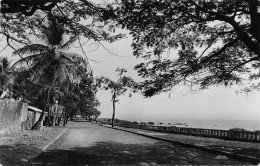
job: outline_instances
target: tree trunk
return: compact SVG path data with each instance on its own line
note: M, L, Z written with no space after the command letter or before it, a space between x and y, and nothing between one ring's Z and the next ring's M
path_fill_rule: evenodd
M64 113L63 120L63 126L67 125L66 124L66 113Z
M49 91L48 89L47 96L45 103L45 107L43 111L42 111L40 116L38 120L31 129L32 130L40 130L44 115L44 114L47 109L48 104L47 104L49 100Z
M66 123L67 123L70 117L69 116L69 112L67 110L66 115Z
M115 111L115 92L112 99L113 103L113 109L112 122L112 127L114 127L114 123Z
M40 116L38 120L31 129L32 130L40 130L44 115L44 114L47 109L47 102L45 103L46 105L44 111L43 109Z
M65 124L67 124L68 119L67 114L68 114L66 109L65 111Z
M63 122L63 126L65 126L67 122L66 123L67 118L66 113L67 112L65 108L64 107L62 116Z

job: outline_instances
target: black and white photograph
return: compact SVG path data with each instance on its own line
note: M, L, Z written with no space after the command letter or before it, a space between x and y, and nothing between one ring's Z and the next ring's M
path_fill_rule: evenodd
M118 165L122 166L173 165L260 165L260 0L0 0L0 166L41 165L85 165Z

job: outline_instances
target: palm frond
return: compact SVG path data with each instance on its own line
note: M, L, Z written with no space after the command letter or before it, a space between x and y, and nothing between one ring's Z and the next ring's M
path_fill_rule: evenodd
M19 55L34 54L38 54L45 53L51 49L47 46L39 44L31 44L33 45L28 45L13 52L13 55L17 55L21 54Z
M67 65L69 64L66 65L67 68L66 68L69 74L68 76L71 82L74 83L79 83L80 79L82 74L78 72L78 69L76 65L74 64Z
M47 57L43 58L38 61L34 62L30 70L27 71L27 72L31 79L34 83L39 84L39 83L44 85L45 84L51 81L49 80L51 79L46 79L46 75L47 75L49 74L45 72L49 70L48 69L51 65L50 61L49 61L45 59Z
M61 50L61 55L68 59L72 60L75 64L75 65L79 67L79 66L83 66L81 67L86 69L88 65L88 61L79 54L74 53L62 52Z
M37 62L39 58L40 60L44 55L45 57L46 53L39 53L41 54L32 55L25 57L16 61L11 67L12 68L19 66L21 66L27 63L28 62ZM33 64L29 64L32 65L33 67Z
M72 61L69 63L65 63L64 68L66 69L67 77L71 83L79 83L81 78L82 73L79 73L78 70L78 66ZM65 60L64 62L66 62Z
M76 53L72 53L60 51L61 55L64 56L64 57L76 62L79 61L84 61L85 60L81 55Z
M61 91L62 91L67 94L69 94L70 90L70 85L72 84L69 79L65 79L67 80L65 81L60 85Z
M55 75L55 77L59 80L57 81L61 84L67 81L68 77L68 73L69 74L67 70L66 65L62 64L64 65L60 65L58 70L56 70Z

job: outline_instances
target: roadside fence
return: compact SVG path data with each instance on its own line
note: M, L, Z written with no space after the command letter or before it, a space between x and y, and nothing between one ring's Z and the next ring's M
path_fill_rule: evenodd
M176 134L180 134L196 136L207 137L219 138L228 140L232 140L248 142L255 142L260 143L260 134L259 132L247 131L243 131L223 130L211 129L195 128L191 128L168 126L161 126L145 125L133 124L121 123L117 123L116 125L121 127L130 128L134 128L148 130L154 131L171 133Z

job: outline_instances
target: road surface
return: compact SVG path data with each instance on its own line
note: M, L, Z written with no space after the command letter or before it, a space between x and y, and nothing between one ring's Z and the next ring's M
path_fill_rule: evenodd
M61 138L35 159L33 160L33 164L68 165L175 165L192 164L207 165L209 164L220 165L224 164L235 165L249 164L223 156L202 151L197 149L189 148L178 145L156 140L137 135L100 126L84 121L79 121L74 123Z

